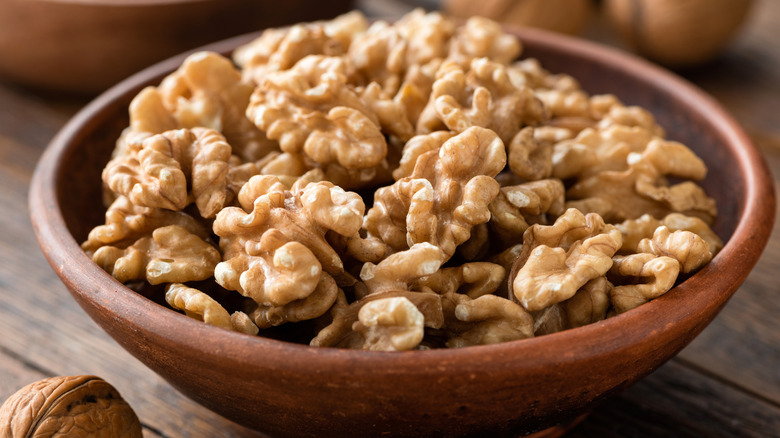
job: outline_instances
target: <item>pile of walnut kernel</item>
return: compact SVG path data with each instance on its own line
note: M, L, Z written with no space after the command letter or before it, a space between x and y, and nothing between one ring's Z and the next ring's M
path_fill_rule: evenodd
M251 334L306 325L310 345L375 350L402 350L468 346L521 339L581 326L630 310L669 291L681 274L689 274L708 262L723 244L710 228L716 216L715 202L694 182L706 177L706 165L685 145L664 139L664 131L644 108L623 105L614 95L588 95L571 76L546 72L535 59L517 60L522 44L493 21L474 17L460 26L439 14L416 10L393 24L380 21L370 24L356 12L328 21L270 30L234 52L233 62L215 53L195 53L156 87L145 88L130 104L130 121L103 173L107 202L106 223L93 229L83 247L95 262L123 283L161 285L168 305L212 325ZM241 299L229 305L217 300L228 291ZM517 259L516 277L508 278Z

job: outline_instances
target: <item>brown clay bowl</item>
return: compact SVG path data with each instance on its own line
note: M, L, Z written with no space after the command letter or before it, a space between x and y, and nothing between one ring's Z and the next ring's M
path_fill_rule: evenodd
M775 200L770 175L759 152L733 120L712 99L678 77L638 59L590 43L541 31L517 31L525 46L525 55L537 57L549 70L573 73L591 93L612 92L628 103L641 105L651 110L672 138L690 145L711 169L703 187L717 200L720 214L714 228L727 243L712 262L662 297L622 315L581 328L527 340L459 349L384 353L316 348L229 332L195 321L157 304L122 285L94 264L78 247L92 226L103 222L100 200L100 172L121 129L127 124L127 104L144 85L156 83L181 63L182 57L171 59L141 72L107 91L74 117L52 141L36 169L30 193L30 209L35 232L49 262L84 310L117 342L186 395L227 418L275 436L375 436L385 432L397 435L502 435L534 432L591 410L596 403L647 375L681 350L715 317L755 264L768 239L773 222ZM252 37L246 36L207 46L224 54Z
M0 75L19 83L37 88L80 94L96 94L141 69L169 57L210 42L264 28L320 18L331 18L348 9L352 0L334 0L311 2L304 0L269 1L265 0L2 0L0 4Z

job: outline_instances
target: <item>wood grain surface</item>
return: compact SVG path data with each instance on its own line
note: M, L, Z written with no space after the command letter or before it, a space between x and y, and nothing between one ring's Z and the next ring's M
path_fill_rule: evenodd
M88 318L66 291L41 254L31 228L27 210L27 189L36 161L53 135L87 101L37 94L0 81L0 399L4 399L29 382L52 375L97 374L113 384L137 412L147 437L258 437L262 435L232 423L188 400L123 350ZM603 402L587 419L568 434L572 437L653 437L658 436L707 437L780 437L780 273L780 229L778 223L761 260L728 305L708 328L674 359L626 391ZM765 155L774 175L780 175L780 32L775 24L780 18L780 2L759 0L743 33L717 61L681 74L717 98L741 123ZM360 3L368 12L395 13L408 9L409 4L375 0ZM595 40L618 45L611 33L594 26L587 35Z

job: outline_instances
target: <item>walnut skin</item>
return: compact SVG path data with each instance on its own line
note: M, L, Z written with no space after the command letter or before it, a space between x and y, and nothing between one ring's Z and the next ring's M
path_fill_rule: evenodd
M113 386L99 377L87 375L47 378L30 384L22 388L6 400L0 409L0 434L5 437L13 438L36 437L86 437L109 438L142 438L142 428L137 416Z

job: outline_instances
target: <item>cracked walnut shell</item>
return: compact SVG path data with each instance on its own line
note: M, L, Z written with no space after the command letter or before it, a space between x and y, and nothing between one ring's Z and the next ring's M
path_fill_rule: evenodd
M88 375L51 377L30 384L22 388L6 400L0 409L0 435L10 438L41 437L84 437L107 438L142 438L142 427L135 413L114 387L99 377Z

